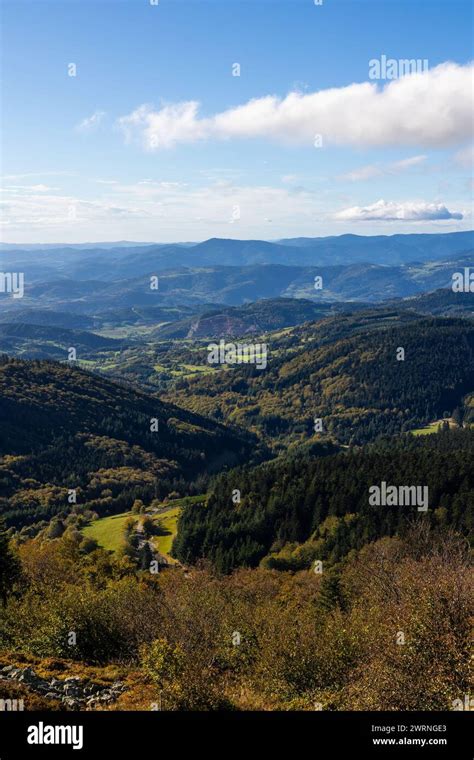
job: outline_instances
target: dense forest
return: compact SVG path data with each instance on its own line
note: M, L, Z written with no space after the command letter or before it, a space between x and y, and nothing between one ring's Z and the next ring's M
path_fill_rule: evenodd
M266 556L266 566L293 570L308 569L315 560L335 564L350 552L382 536L400 533L417 517L417 507L404 505L375 507L369 504L369 488L384 481L392 485L427 485L429 494L429 509L423 517L435 526L448 526L467 536L472 530L474 503L474 429L447 430L434 435L416 438L409 435L395 441L387 439L367 446L320 457L302 456L264 464L256 468L244 468L220 475L213 485L205 508L187 507L182 514L174 549L177 557L191 563L203 557L209 559L219 572L228 572L238 566L254 567ZM232 498L237 489L240 501L235 503Z

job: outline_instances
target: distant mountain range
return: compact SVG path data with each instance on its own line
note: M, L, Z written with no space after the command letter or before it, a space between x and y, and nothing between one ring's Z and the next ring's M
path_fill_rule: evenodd
M213 238L200 243L154 244L124 243L106 243L75 246L0 247L0 267L5 271L24 271L29 281L52 279L56 275L89 280L106 280L138 277L145 274L184 267L188 268L224 266L236 267L265 265L304 266L326 266L360 264L375 264L389 266L447 259L474 248L474 231L452 233L373 236L344 235L318 238L295 238L272 242L257 240L238 240Z

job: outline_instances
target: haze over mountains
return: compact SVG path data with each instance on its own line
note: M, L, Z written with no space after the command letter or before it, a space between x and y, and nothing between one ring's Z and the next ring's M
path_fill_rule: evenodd
M30 278L34 279L54 270L85 279L109 279L111 260L114 264L115 276L137 276L151 271L182 267L225 266L246 266L266 264L277 264L297 266L326 265L345 265L357 263L369 263L392 266L415 261L440 260L474 247L474 231L433 234L416 234L385 236L360 236L351 234L317 238L292 238L279 241L243 240L213 238L199 243L155 244L125 242L54 246L21 246L5 244L0 245L1 266L8 269L14 263L31 267Z
M212 239L195 245L116 246L107 250L71 247L36 250L17 249L1 252L0 261L2 272L24 272L25 292L23 299L14 299L4 294L0 301L0 320L43 324L43 310L69 314L54 322L59 327L85 328L84 317L108 314L111 324L138 323L136 309L191 309L192 313L216 305L238 306L260 299L295 298L329 302L353 301L375 302L390 298L410 297L421 293L451 286L453 273L469 266L473 262L474 232L460 232L435 235L405 235L365 237L350 235L328 238L299 238L273 243L268 242ZM150 290L150 278L153 274L159 277L158 290ZM322 289L315 290L315 277L323 277ZM170 321L165 315L156 313L157 322ZM77 325L71 318L72 313L79 315ZM35 309L34 316L28 316L28 309Z

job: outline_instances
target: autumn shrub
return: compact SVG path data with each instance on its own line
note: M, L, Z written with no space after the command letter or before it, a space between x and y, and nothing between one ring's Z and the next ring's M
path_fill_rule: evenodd
M97 589L88 584L74 585L68 584L59 590L47 591L41 596L29 591L19 600L10 603L5 614L8 622L7 629L14 640L16 648L42 657L55 656L99 664L118 661L129 662L137 658L140 645L145 641L152 641L159 631L160 613L159 593L138 583L132 577L112 582L104 589Z
M347 573L346 580L355 595L347 626L364 643L340 704L345 709L398 710L438 710L451 709L453 700L469 692L469 672L470 638L473 608L473 578L466 551L461 542L449 539L440 544L433 543L423 551L421 534L412 544L395 539L385 539L363 550Z

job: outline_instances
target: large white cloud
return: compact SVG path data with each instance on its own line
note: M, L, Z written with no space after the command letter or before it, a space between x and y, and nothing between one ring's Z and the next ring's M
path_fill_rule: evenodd
M437 147L456 145L469 139L473 128L473 66L447 62L425 72L409 75L380 86L372 81L308 93L292 92L283 98L272 95L253 99L242 105L207 117L199 116L199 104L197 100L165 105L157 111L151 105L143 105L117 121L128 140L138 139L146 149L153 150L208 139L262 138L312 146L316 135L322 135L323 145L347 145L371 147L410 145Z
M428 221L442 220L463 219L463 214L459 212L451 212L443 203L409 202L387 202L382 199L365 207L356 206L348 208L334 214L335 219L341 221Z

